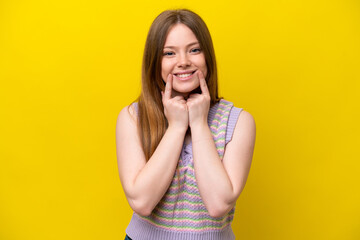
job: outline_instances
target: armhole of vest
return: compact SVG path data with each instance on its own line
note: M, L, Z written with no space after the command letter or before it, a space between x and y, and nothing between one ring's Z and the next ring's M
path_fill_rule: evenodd
M243 109L244 108L238 108L233 106L230 111L228 121L226 130L225 145L229 142L231 141L233 134L238 118L240 114Z
M137 115L138 115L138 102L132 102L134 103L130 104L130 106L133 106L134 110L135 110Z

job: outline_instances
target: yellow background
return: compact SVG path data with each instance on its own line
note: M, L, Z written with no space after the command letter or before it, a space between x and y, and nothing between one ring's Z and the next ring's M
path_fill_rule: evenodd
M139 94L141 61L146 35L152 20L162 11L169 8L185 7L197 12L207 23L213 38L219 69L220 95L253 114L257 125L257 136L252 167L245 189L238 200L233 227L237 239L302 239L351 240L360 239L360 167L359 159L360 28L360 4L358 0L238 1L114 1L81 1L1 0L0 5L0 240L85 239L123 239L132 213L122 189L117 170L115 139L115 126L118 112Z

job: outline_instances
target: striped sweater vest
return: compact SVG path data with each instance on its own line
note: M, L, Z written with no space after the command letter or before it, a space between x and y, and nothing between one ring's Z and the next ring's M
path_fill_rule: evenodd
M198 187L196 182L194 164L192 154L192 146L190 142L187 146L184 142L178 165L172 181L166 193L150 215L146 217L133 213L132 219L126 230L127 235L134 240L153 239L160 239L164 240L173 239L180 239L184 240L199 239L226 240L235 239L231 226L235 211L235 206L225 217L214 218L210 216L201 198ZM231 139L234 128L238 117L242 109L234 107L232 103L222 99L209 109L208 122L220 159L223 160L225 146ZM137 109L137 104L134 108Z

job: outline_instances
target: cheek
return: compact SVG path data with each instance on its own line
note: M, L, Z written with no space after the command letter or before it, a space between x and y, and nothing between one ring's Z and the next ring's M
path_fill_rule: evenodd
M167 61L162 61L161 70L161 74L164 80L165 81L167 77L168 74L171 73L171 62Z
M165 69L167 69L165 65L163 64L162 63L161 70L161 74L164 81L166 80L167 70Z
M205 76L206 77L207 72L207 68L205 63L202 68L203 69L203 73Z
M207 68L206 63L203 63L202 68L201 66L201 70L205 78L206 78L207 74Z
M205 78L207 74L207 70L206 61L204 55L199 55L199 58L197 59L198 65L200 69L204 75Z

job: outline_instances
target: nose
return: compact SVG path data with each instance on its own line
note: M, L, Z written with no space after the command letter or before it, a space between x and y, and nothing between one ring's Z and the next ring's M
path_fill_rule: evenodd
M179 55L178 60L178 67L186 67L191 65L191 63L189 57L188 58L187 54L183 53L185 54L179 54L178 57Z

